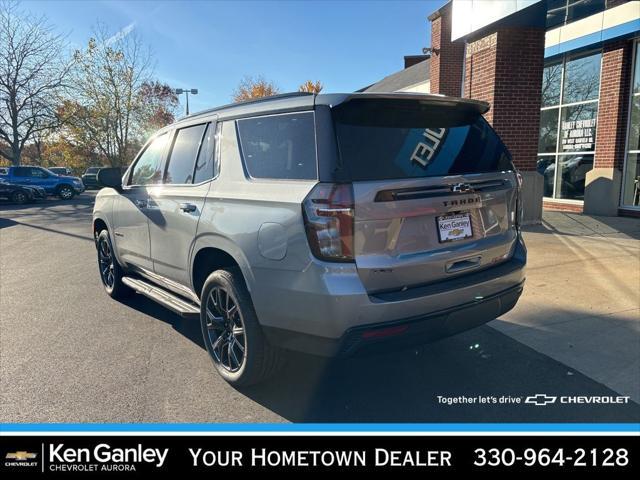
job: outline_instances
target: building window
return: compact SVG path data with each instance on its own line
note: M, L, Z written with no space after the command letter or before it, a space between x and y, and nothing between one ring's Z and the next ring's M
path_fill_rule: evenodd
M563 199L583 200L586 175L593 167L600 80L601 52L591 52L587 54L565 56L561 61L556 60L546 64L543 73L542 98L537 169L544 177L544 197Z
M605 0L547 0L547 14L546 25L548 30L601 12L610 7L619 4L619 1Z
M640 41L636 41L634 48L635 52L634 59L633 76L631 94L628 141L627 142L627 156L625 164L624 180L622 202L623 206L640 207Z

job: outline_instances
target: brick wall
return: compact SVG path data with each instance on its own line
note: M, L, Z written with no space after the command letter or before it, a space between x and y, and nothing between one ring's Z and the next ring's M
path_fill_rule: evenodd
M501 137L509 149L518 168L522 170L535 170L536 166L538 144L542 73L544 62L544 30L537 28L520 28L502 28L484 37L474 40L467 45L465 69L464 96L489 102L492 108L485 116Z
M464 89L463 95L466 97L486 101L491 105L491 109L487 113L485 117L489 123L493 124L495 82L496 74L497 48L497 32L471 42L467 45L465 62Z
M429 17L431 24L431 44L432 50L430 68L430 92L439 93L451 96L461 96L461 89L463 70L464 48L464 42L451 42L451 30L452 4L448 3Z
M632 58L632 41L620 40L604 45L602 57L600 96L596 133L596 143L594 167L599 168L615 168L622 171L625 153L626 129Z

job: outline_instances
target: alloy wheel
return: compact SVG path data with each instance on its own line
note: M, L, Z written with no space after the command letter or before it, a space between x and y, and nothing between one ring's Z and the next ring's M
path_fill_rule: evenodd
M69 199L72 197L73 193L70 188L64 188L60 190L60 196L64 199Z
M103 283L107 288L113 288L115 279L114 272L114 259L108 240L100 239L98 251L100 272Z
M236 372L241 368L244 362L246 342L243 319L235 299L224 287L214 287L210 292L207 298L205 307L207 332L214 361L230 372Z

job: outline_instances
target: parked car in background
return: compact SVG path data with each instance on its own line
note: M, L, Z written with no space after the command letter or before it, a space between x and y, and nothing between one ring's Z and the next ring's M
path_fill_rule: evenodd
M4 198L18 204L22 204L36 200L46 199L46 193L44 189L40 187L18 185L10 183L4 178L0 177L0 198Z
M58 175L68 176L72 176L73 173L71 169L67 167L48 167L48 170Z
M101 167L89 167L82 176L82 181L85 186L85 188L90 189L94 189L101 188L97 181L97 174Z
M483 117L489 106L480 101L421 94L304 94L299 93L248 101L192 115L160 130L146 144L123 177L118 170L102 169L97 178L105 187L97 195L92 218L100 275L106 292L114 298L136 291L182 315L200 318L204 342L216 370L228 382L239 386L262 381L278 369L283 349L332 356L419 345L484 324L512 309L523 291L526 250L520 230L521 208L521 179L504 144Z
M11 183L21 185L40 187L44 189L48 195L55 195L62 199L71 199L77 194L82 193L85 189L83 184L79 177L58 175L45 168L37 166L13 166L0 168L0 177Z

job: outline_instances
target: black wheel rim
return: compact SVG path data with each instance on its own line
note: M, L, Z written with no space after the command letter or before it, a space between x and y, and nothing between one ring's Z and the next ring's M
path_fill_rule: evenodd
M26 200L26 195L23 193L19 192L15 195L15 199L16 203L24 203Z
M99 242L98 251L99 265L102 282L108 288L113 288L115 278L114 275L114 261L110 245L106 239L101 239Z
M205 306L207 335L211 352L215 362L230 372L238 372L244 363L246 348L246 342L243 319L235 299L222 287L214 287L208 295Z

